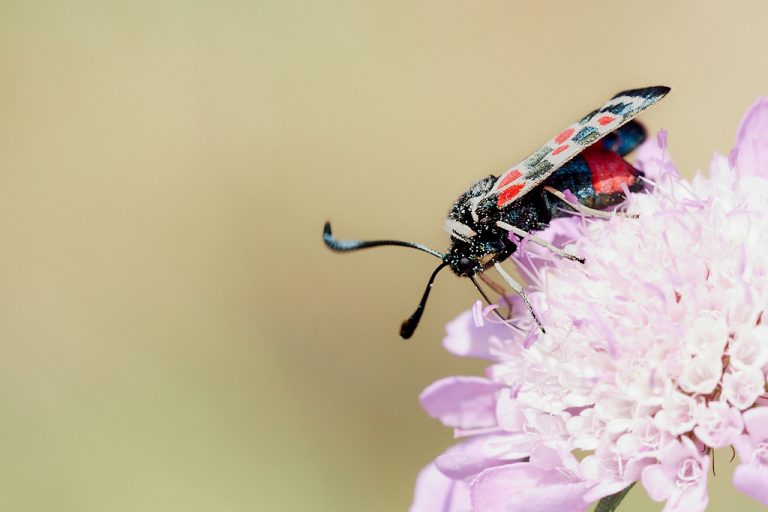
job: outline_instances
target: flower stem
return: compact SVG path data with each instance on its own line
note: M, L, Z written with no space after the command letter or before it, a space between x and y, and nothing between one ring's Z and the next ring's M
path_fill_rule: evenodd
M636 483L632 483L632 484L615 494L602 498L597 505L594 512L612 512L616 510L621 502Z

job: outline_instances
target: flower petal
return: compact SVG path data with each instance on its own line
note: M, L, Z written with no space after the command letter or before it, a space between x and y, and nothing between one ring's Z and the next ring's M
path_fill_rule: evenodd
M659 146L659 137L657 136L655 140L650 137L634 151L635 161L634 166L643 172L648 179L657 180L666 173L670 173L677 174L677 171L668 154L668 150Z
M443 341L444 348L453 354L464 357L474 357L484 359L493 359L490 353L491 341L495 336L509 336L510 331L508 327L490 322L485 322L482 327L478 327L475 322L472 311L466 311L446 325L446 335Z
M737 132L735 149L736 153L735 159L740 175L747 173L751 174L764 175L768 174L768 98L760 97L750 108L743 118Z
M756 407L743 413L742 417L747 430L750 436L758 440L768 440L768 407Z
M589 504L582 497L595 484L568 478L556 470L547 471L536 468L528 463L519 463L485 470L470 484L470 493L473 512L552 512L571 511L576 512L586 510Z
M656 464L643 469L641 478L643 486L651 499L655 501L662 501L667 499L672 493L675 486L672 480L662 468L661 464Z
M410 508L410 512L467 512L470 508L468 487L463 481L450 479L438 470L435 465L431 463L420 472L417 478L413 501Z
M724 402L714 401L707 404L699 404L694 415L697 423L694 432L698 439L708 446L714 448L719 448L730 445L743 432L743 424L741 412L737 409L729 406Z
M672 497L668 500L664 510L666 512L701 512L706 509L708 502L708 496L705 482L704 484L689 487L684 490L675 492Z
M616 481L609 481L605 482L601 482L584 495L584 499L588 502L592 502L617 493L623 490L634 482Z
M478 436L453 446L436 458L435 465L442 473L451 478L460 479L476 475L487 468L511 462L508 458L497 458L489 455L493 452L486 447L493 445L496 440L503 441L505 436L491 436Z
M742 410L746 410L752 406L760 395L765 392L765 378L760 368L752 367L745 367L737 371L730 371L724 375L722 385L722 396L736 407Z
M733 484L736 489L745 494L759 501L765 505L768 505L768 466L756 463L746 463L740 465L735 469L733 477Z
M502 386L480 377L466 377L458 376L445 378L435 382L424 390L420 396L422 406L430 416L438 419L446 426L465 429L490 427L496 424L495 412L496 400L496 393Z

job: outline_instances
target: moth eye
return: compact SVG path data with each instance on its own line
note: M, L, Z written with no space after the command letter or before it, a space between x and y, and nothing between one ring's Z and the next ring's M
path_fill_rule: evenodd
M463 257L459 259L458 263L458 267L462 272L466 272L470 271L475 267L475 263L469 258L465 257Z

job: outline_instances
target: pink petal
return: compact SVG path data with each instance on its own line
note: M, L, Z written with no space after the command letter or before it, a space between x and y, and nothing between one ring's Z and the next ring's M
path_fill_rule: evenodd
M419 474L417 478L413 501L410 508L410 512L465 512L470 509L468 487L463 481L450 479L438 470L434 464L429 464Z
M664 512L701 512L706 509L708 502L708 496L705 484L690 487L681 492L676 493L667 501Z
M478 327L475 323L472 311L466 311L460 315L446 326L446 335L443 341L444 348L455 355L466 357L473 357L491 360L495 358L490 353L490 340L495 337L506 338L510 336L511 331L508 327L487 321L482 327Z
M487 468L503 464L508 464L511 460L492 457L490 451L485 449L488 443L493 443L496 438L503 438L503 436L477 436L465 442L453 446L436 458L435 465L442 473L451 478L460 479L475 475Z
M736 153L735 160L740 172L746 171L750 174L764 175L768 173L768 128L768 98L760 97L750 108L742 119L737 133L735 149Z
M445 378L435 382L424 390L420 396L421 405L429 415L440 420L446 426L464 429L490 427L496 424L495 414L496 398L496 393L502 386L484 378L459 376Z
M753 440L747 435L743 435L738 437L733 440L733 446L738 454L739 458L742 462L747 462L751 461L754 450ZM758 440L754 443L757 444Z
M497 398L496 405L496 413L497 423L500 427L508 432L521 432L525 427L527 420L520 405L515 396L513 396L512 390L505 389L500 392Z
M650 172L654 177L658 172L658 163L663 158L664 152L658 143L659 142L648 139L636 149L634 153L635 161L635 167L647 174Z
M665 508L666 512L676 511L681 512L704 510L708 499L706 489L706 472L709 467L709 456L699 454L697 447L690 438L684 436L680 439L668 443L659 453L660 464L649 466L643 469L641 477L642 482L649 496L656 501L668 500ZM703 472L695 480L689 477L687 482L690 487L678 486L678 481L680 477L681 465L693 458Z
M722 380L722 397L739 409L744 410L749 409L760 395L764 393L765 389L765 378L761 369L756 367L745 367L736 371L730 371L725 374Z
M655 501L662 501L667 499L672 493L675 487L673 480L662 468L661 464L656 464L645 468L642 472L641 478L643 486L651 499Z
M665 150L666 150L667 146L668 136L668 131L663 128L658 131L657 136L657 142L660 149Z
M661 462L662 467L671 474L677 471L678 465L687 459L698 459L701 457L698 450L693 442L689 437L683 436L679 440L671 441L659 452L658 457Z
M759 501L765 505L768 505L768 467L757 463L748 463L739 465L734 472L733 479L733 484L736 489L745 494Z
M743 420L750 437L759 440L768 440L768 407L757 407L744 412L742 415Z
M544 470L555 469L559 467L563 467L563 463L561 454L558 450L543 444L538 444L533 450L530 457L530 462L532 466Z
M603 498L617 493L629 486L633 482L615 481L609 481L600 483L584 495L584 499L588 502L593 502Z
M707 405L700 404L694 414L697 425L694 429L694 433L699 440L709 447L718 448L730 445L743 431L742 413L737 409L729 406L724 402L711 402Z
M728 164L730 169L734 169L738 159L739 149L738 147L734 147L730 152L728 158Z
M498 435L489 437L483 447L483 450L487 457L511 462L529 457L533 449L538 442L534 437L521 433Z
M473 512L539 512L584 511L589 506L582 496L595 484L574 479L569 479L556 470L546 471L534 467L527 463L519 463L485 470L470 484L470 493Z
M675 167L666 151L659 146L658 135L656 140L648 139L634 151L635 161L634 166L645 173L646 177L652 180L657 180L666 173L676 174Z

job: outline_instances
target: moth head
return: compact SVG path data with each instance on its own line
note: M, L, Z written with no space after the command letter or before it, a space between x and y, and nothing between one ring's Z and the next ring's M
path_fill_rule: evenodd
M483 267L477 255L472 252L470 243L460 243L454 242L446 255L445 260L456 275L463 277L468 277L473 276L482 271Z
M395 240L339 240L333 236L330 223L326 223L323 232L323 239L325 244L329 249L339 252L346 252L355 251L382 246L396 246L414 249L427 253L441 260L429 278L421 299L416 309L411 316L402 323L400 333L402 338L407 339L412 336L420 320L424 310L432 287L439 272L446 267L450 267L455 274L462 277L468 277L477 288L474 276L495 263L504 259L514 252L515 244L503 236L499 236L494 233L482 233L473 235L467 240L452 237L452 245L446 253L441 253L418 243Z
M497 262L505 259L515 250L516 244L504 236L494 236L477 236L469 241L454 240L449 250L445 256L445 260L455 274L461 277L471 277L483 271Z

